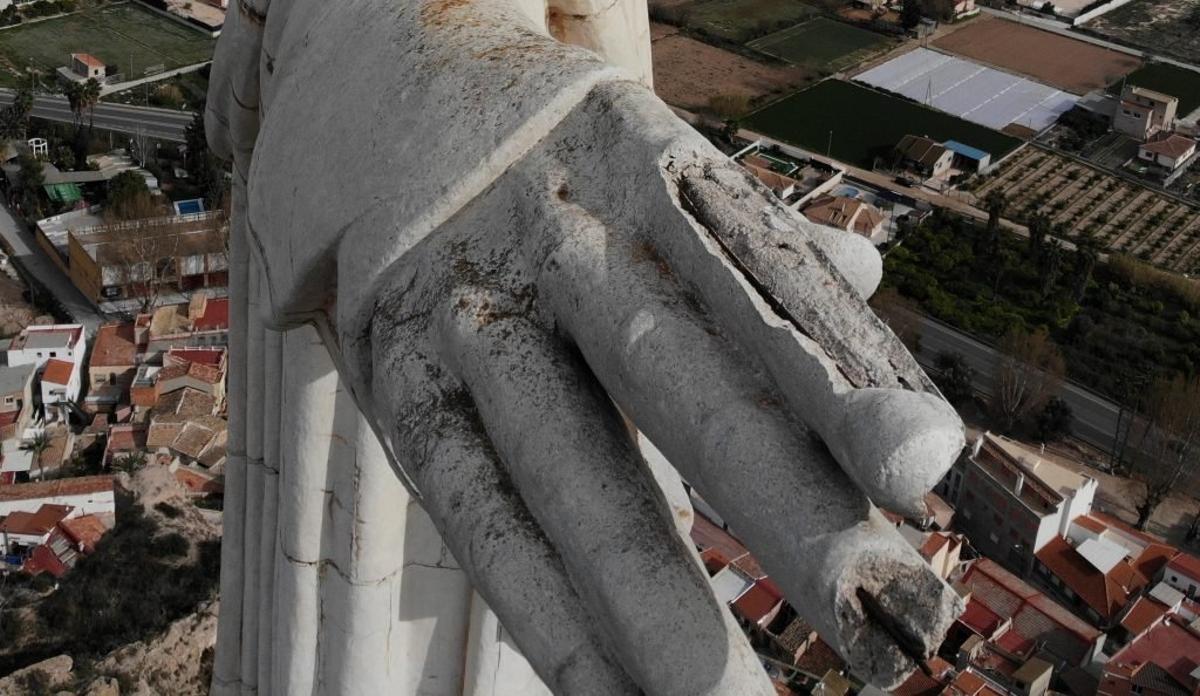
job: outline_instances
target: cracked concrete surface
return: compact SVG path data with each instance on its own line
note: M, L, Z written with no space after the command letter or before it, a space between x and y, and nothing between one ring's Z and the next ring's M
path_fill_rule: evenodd
M206 119L212 146L235 162L230 454L220 621L213 693L605 694L769 696L773 690L728 610L717 603L686 534L690 514L680 475L720 512L807 619L866 678L885 688L897 684L936 644L963 604L881 517L876 504L912 514L964 444L961 424L908 353L864 303L879 281L879 256L857 237L815 226L791 212L678 119L649 90L649 38L644 4L623 0L424 0L408 3L247 0L247 12L232 13L218 49Z

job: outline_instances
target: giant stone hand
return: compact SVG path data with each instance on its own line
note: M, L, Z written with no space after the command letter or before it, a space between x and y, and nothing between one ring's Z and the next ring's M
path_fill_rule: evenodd
M903 347L864 304L879 278L879 257L856 236L816 228L782 205L676 117L645 86L646 22L633 3L542 5L521 0L273 0L242 0L231 12L219 49L208 109L210 141L235 162L235 206L259 269L264 320L279 328L316 323L357 403L452 551L546 684L559 694L771 694L753 653L722 613L629 435L629 423L646 435L754 553L796 607L865 679L890 688L936 647L962 602L883 518L874 504L911 515L963 446L962 425Z

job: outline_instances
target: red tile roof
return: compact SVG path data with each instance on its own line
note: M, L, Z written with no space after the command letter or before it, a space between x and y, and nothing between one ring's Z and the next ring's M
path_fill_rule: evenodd
M1073 522L1095 533L1099 534L1107 531L1108 527L1102 522L1088 515L1084 515L1075 519Z
M134 366L136 362L136 346L134 340L134 325L129 322L118 324L110 324L99 327L89 362L89 367L127 367Z
M729 534L700 514L695 513L691 534L692 540L701 551L715 549L738 568L754 579L762 578L766 575L750 555L748 550L742 544Z
M34 513L17 511L10 514L0 524L0 531L7 533L37 536L46 534L53 530L55 526L69 514L73 508L65 505L44 504Z
M952 683L950 689L950 693L962 694L966 696L972 696L983 690L986 686L986 682L979 676L969 671L964 671L957 676Z
M1173 619L1169 619L1155 626L1114 655L1109 661L1104 671L1109 672L1121 667L1139 667L1146 663L1152 663L1162 668L1181 684L1194 690L1198 682L1189 674L1200 665L1200 637Z
M891 691L892 696L933 696L941 692L944 687L944 679L946 674L952 666L941 658L935 656L926 662L926 666L930 669L932 676L926 675L922 669L915 670L902 684Z
M1000 617L1012 619L1012 627L1005 636L1013 633L1029 641L1044 643L1054 652L1064 658L1077 662L1090 652L1101 632L1056 603L991 560L986 558L975 561L964 575L962 581L972 592L972 599L978 601Z
M100 60L90 54L84 53L72 53L73 58L90 67L97 68L104 68L105 64Z
M968 601L966 611L957 619L962 623L975 632L986 638L990 638L995 630L1004 621L1001 616L973 597Z
M49 359L46 364L42 377L42 381L65 386L69 383L74 369L74 364L63 360L55 359Z
M224 355L224 349L216 348L170 348L164 358L164 363L173 358L177 358L184 361L204 364L216 366L220 363Z
M1111 620L1128 604L1131 595L1148 584L1148 580L1125 561L1118 562L1106 573L1102 573L1082 556L1063 537L1056 537L1036 553L1036 557L1051 573L1057 577L1104 620Z
M1170 568L1186 574L1194 579L1200 579L1200 558L1187 553L1180 553L1165 564Z
M735 614L755 625L761 625L772 617L775 611L780 605L783 599L771 583L760 582L756 583L733 602L732 609Z
M229 298L210 298L205 301L204 313L194 321L194 331L204 331L224 329L229 328Z
M83 545L85 551L90 553L103 535L107 532L108 528L97 515L85 515L79 517L63 520L58 525L74 543Z
M87 476L39 482L0 486L0 502L7 501L39 499L112 491L114 487L112 476Z
M1122 620L1120 624L1134 636L1140 634L1157 621L1167 612L1168 608L1147 597L1143 596L1138 598Z
M1189 153L1196 145L1196 141L1176 133L1161 133L1143 145L1143 149L1152 153L1169 157L1173 159L1177 159Z

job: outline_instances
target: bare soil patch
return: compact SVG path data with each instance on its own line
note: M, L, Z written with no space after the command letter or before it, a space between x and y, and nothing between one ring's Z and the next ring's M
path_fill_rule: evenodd
M1188 21L1197 6L1194 0L1136 0L1100 16L1084 25L1087 30L1124 43L1144 48L1191 63L1200 63L1200 32Z
M652 47L655 89L659 96L670 104L690 110L708 109L712 97L743 97L752 102L792 89L807 82L814 76L804 68L761 63L735 53L711 46L678 33L672 28L652 23Z
M988 17L967 24L962 28L934 41L934 45L940 49L1030 77L1072 93L1081 94L1106 87L1139 67L1142 62L1136 57L1005 20Z

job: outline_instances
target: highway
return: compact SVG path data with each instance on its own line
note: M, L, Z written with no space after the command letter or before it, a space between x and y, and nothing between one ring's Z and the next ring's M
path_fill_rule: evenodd
M926 369L932 371L938 354L944 352L959 353L975 373L974 384L976 391L986 396L990 393L999 354L995 349L932 318L920 316L920 349L917 358ZM1071 407L1074 417L1073 434L1085 442L1107 451L1112 448L1119 407L1104 397L1073 383L1064 382L1058 395Z
M156 108L101 103L95 107L93 123L96 128L134 135L140 130L149 137L174 142L184 142L186 126L193 120L193 113ZM74 118L66 98L59 95L36 95L33 113L33 117L59 122L72 123ZM0 107L5 107L13 102L13 90L0 89Z

